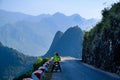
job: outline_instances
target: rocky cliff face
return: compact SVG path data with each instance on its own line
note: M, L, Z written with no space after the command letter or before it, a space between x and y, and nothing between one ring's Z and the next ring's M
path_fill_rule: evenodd
M91 64L97 67L108 71L113 72L120 74L120 50L119 52L120 48L120 3L117 3L113 5L112 6L110 9L107 9L107 8L102 11L103 18L102 18L101 22L97 24L94 28L89 31L85 33L84 37L82 53L82 58L83 62L90 64Z
M55 36L51 46L49 50L45 56L54 56L54 52L58 51L59 52L61 56L68 56L77 57L81 57L82 45L83 33L81 29L77 26L73 27L72 27L68 29L65 33L63 33L59 31L57 32Z

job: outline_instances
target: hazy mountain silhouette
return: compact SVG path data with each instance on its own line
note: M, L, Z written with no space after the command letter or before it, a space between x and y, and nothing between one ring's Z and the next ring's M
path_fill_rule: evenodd
M58 31L55 36L52 43L50 48L46 54L45 56L54 56L54 52L56 52L56 51L60 53L61 56L68 56L77 57L81 57L82 44L83 34L82 30L77 26L73 27L72 27L67 30L64 34L62 32Z
M72 16L67 16L59 12L52 15L46 14L42 14L37 16L33 16L25 14L12 12L1 10L0 11L0 41L6 46L8 46L17 49L17 50L26 54L35 56L40 55L42 55L46 53L49 48L50 45L55 34L58 30L63 31L64 31L70 27L72 26L79 25L81 29L88 29L88 27L93 27L90 25L95 25L98 20L95 19L89 20L86 19L81 17L80 15L76 14L70 15Z
M8 23L15 23L15 22L23 20L31 16L26 14L15 12L11 12L0 9L0 27Z

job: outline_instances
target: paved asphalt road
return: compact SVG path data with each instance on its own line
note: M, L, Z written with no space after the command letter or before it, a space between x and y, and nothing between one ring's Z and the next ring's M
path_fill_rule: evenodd
M80 61L80 60L74 58L68 57L63 57L61 62L62 72L53 72L52 79L53 80L120 80L120 76L118 76L114 74L113 74L103 71L100 70L85 64L81 62Z

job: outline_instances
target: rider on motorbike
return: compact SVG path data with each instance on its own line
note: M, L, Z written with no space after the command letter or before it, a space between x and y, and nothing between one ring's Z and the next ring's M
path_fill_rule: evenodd
M54 70L55 66L56 62L57 63L61 73L61 67L59 61L60 63L61 59L58 52L55 52L55 56L53 58L54 64L52 68L52 72Z

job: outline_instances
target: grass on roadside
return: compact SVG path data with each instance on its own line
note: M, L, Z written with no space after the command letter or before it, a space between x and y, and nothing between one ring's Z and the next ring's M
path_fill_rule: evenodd
M13 79L14 80L22 80L24 78L29 78L27 77L31 78L31 76L32 72L33 72L39 68L41 66L47 61L51 59L50 58L47 58L43 59L38 59L38 61L37 62L33 64L33 68L25 73L21 75L20 76Z
M51 80L52 76L52 72L51 72L53 65L51 64L49 68L48 72L45 73L45 77L44 80Z

